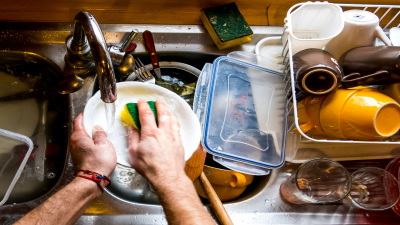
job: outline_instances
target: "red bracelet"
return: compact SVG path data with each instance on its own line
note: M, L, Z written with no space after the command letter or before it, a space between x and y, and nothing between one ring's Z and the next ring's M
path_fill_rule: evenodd
M105 188L111 185L111 180L107 176L103 175L100 174L89 170L80 170L75 173L75 174L74 173L75 177L79 177L87 179L92 181L95 182L102 191L103 193L104 191L104 190L100 183L103 180L106 184ZM90 177L79 175L76 174L80 172L83 172L84 174L91 175L91 177Z

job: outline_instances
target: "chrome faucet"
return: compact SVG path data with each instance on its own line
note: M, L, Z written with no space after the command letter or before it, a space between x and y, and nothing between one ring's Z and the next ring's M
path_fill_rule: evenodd
M67 64L76 69L81 69L90 68L94 62L97 72L102 100L106 103L112 103L117 99L116 84L116 80L111 58L102 32L96 20L93 15L86 11L82 11L77 13L74 20L74 30L73 37L67 40L67 53L65 57Z

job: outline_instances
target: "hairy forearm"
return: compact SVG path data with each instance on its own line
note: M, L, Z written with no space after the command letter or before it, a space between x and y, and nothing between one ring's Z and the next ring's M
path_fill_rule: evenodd
M80 217L96 196L102 193L97 185L92 181L77 177L72 182L52 196L41 205L16 222L17 225L34 224L74 224Z
M190 224L195 225L200 224L202 225L215 224L215 223L202 204L197 194L193 184L189 178L183 173L183 175L178 176L176 180L168 182L159 181L153 184L153 186L157 193L167 218L169 224Z

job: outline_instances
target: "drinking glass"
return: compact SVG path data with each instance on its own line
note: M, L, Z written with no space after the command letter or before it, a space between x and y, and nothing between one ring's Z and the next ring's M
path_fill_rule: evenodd
M375 211L384 210L388 209L396 205L399 200L400 196L400 191L399 184L396 178L389 172L380 168L374 167L367 167L355 171L352 175L352 185L351 190L347 198L343 199L343 204L344 204L350 207L356 207L361 208L367 210L371 210Z
M394 177L398 179L399 178L400 158L395 158L397 159L393 159L386 167L385 170L391 173ZM392 209L399 217L400 215L400 201L398 202L397 202L395 206L392 207Z
M342 165L335 161L323 158L316 158L308 161L304 163L285 181L281 184L280 189L281 196L288 201L295 204L314 203L321 203L319 204L331 203L339 201L346 197L350 190L351 186L351 177L349 173Z

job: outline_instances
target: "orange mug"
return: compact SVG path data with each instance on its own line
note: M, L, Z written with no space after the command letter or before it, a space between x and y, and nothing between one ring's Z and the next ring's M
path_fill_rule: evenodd
M244 192L248 185L252 183L254 176L252 175L244 174L236 171L220 169L213 167L205 165L203 171L221 201L227 201L232 200L240 196ZM208 198L203 188L197 179L194 183L197 192L201 197Z
M313 136L313 137L318 136L323 136L324 134L321 126L320 117L320 109L323 102L327 95L311 95L301 101L297 105L297 109L299 121L300 129L303 133L306 133ZM300 134L296 127L293 131L295 134L300 135Z

